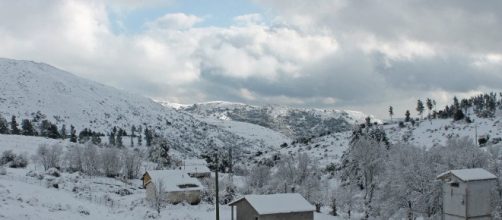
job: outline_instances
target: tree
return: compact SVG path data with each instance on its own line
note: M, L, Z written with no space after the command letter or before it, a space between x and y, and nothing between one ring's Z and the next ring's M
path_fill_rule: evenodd
M62 146L58 145L53 145L50 147L46 144L42 144L37 148L37 153L35 157L38 162L41 163L44 168L44 170L48 170L50 168L54 168L52 167L59 169L61 165Z
M423 118L422 114L423 116L424 107L423 103L420 99L418 100L417 101L417 105L416 109L419 114L421 116L422 120Z
M16 116L12 116L11 119L11 134L15 134L16 135L20 134L20 130L19 130L17 121L16 120Z
M151 199L152 206L157 212L159 216L162 208L164 203L165 189L165 185L163 181L164 180L154 180L155 190L154 188L153 193Z
M60 136L62 139L66 139L67 137L66 126L64 123L61 128L60 135Z
M136 129L134 125L133 125L131 129L130 140L130 147L134 147L134 141L135 133Z
M28 136L32 136L36 135L36 132L30 120L26 119L23 119L21 125L22 131L22 135Z
M137 144L138 146L142 146L142 141L143 137L142 137L141 133L140 133L137 138Z
M330 213L334 216L338 216L337 209L337 203L335 195L332 195L330 203L331 211Z
M121 167L119 162L120 160L119 155L120 155L117 149L112 147L108 148L105 148L101 150L100 154L101 158L100 159L101 163L101 167L103 171L103 174L107 177L114 177L118 176Z
M142 161L141 158L137 152L126 150L124 150L122 160L124 161L123 168L123 174L126 178L131 179L137 178L139 174L141 166Z
M8 134L9 132L8 123L6 119L0 114L0 134Z
M170 148L168 143L165 139L159 138L157 138L154 145L150 148L149 155L150 160L155 163L157 164L157 169L160 169L171 166L171 159L169 153Z
M389 115L391 119L391 123L393 119L392 119L394 114L393 109L393 107L391 106L389 106Z
M70 142L76 143L77 141L77 137L75 128L72 124L71 126L70 129Z
M56 139L60 138L60 133L59 135L58 127L54 124L50 124L48 131L48 135L47 137L49 138Z
M405 115L405 122L409 122L410 120L410 114L409 110L406 110Z
M146 142L146 146L149 146L147 147L151 146L153 138L153 131L152 133L151 129L145 128L144 133Z

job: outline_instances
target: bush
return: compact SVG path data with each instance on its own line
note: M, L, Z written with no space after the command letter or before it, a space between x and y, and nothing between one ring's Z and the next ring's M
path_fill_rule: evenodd
M13 152L12 150L7 150L3 152L1 157L0 158L0 165L4 165L12 161L14 161L14 160L16 156Z
M26 154L18 154L10 164L9 167L12 168L25 168L28 164L28 160Z
M7 173L5 168L1 166L0 167L0 175L6 175Z

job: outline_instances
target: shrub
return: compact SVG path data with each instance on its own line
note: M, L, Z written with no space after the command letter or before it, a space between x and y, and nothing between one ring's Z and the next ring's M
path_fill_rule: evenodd
M28 160L26 154L18 154L10 164L9 167L12 168L25 168L28 164Z
M13 152L12 150L7 150L3 152L1 157L0 158L0 165L4 165L14 160L16 156Z

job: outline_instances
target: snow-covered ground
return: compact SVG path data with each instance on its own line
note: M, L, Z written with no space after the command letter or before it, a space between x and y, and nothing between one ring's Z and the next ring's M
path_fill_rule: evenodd
M7 175L0 175L0 219L24 220L33 219L114 219L127 220L148 219L157 214L145 199L145 191L141 186L141 180L126 182L111 178L99 177L91 177L75 173L71 174L63 173L60 179L59 188L48 187L46 179L51 176L45 175L42 180L36 177L32 177L25 175L35 168L31 166L27 169L15 169L7 168ZM199 220L214 219L215 211L214 206L206 203L202 203L198 205L181 204L175 205L168 205L163 208L158 219L182 220ZM230 220L230 208L224 205L220 205L220 215L222 220ZM315 220L332 220L339 219L325 214L316 213ZM120 195L119 192L127 190L131 195ZM38 169L39 174L44 173Z

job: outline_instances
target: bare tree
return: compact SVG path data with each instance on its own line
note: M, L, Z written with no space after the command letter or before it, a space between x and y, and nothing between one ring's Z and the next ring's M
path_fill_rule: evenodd
M152 206L157 212L160 216L161 208L162 208L164 204L165 192L165 186L163 180L157 180L153 183L155 184L155 189L153 189L152 199L151 200Z
M118 176L118 175L120 171L120 163L119 150L115 148L106 148L100 151L100 162L103 174L108 177L113 177Z
M58 145L53 145L50 147L46 144L41 144L37 150L36 160L40 163L41 163L44 168L44 170L46 170L53 167L59 169L61 166L61 156L63 152L62 146Z
M139 174L142 160L141 159L140 155L136 152L132 152L128 150L124 150L123 153L123 159L122 157L123 163L123 174L126 178L131 179L136 178Z

